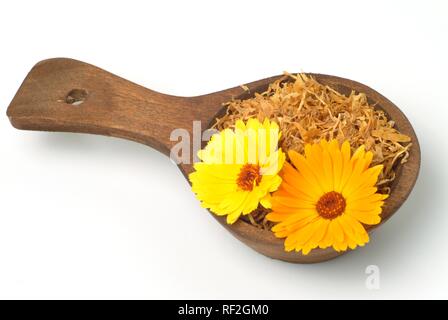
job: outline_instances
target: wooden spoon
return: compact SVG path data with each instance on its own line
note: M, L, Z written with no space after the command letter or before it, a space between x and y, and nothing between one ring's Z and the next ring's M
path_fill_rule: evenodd
M88 64L74 60L60 58L42 61L36 64L27 76L7 110L7 114L13 126L19 129L46 131L56 131L98 134L128 139L145 144L167 155L171 154L170 149L176 142L170 141L170 133L177 128L184 128L192 135L192 121L201 121L203 130L209 128L223 108L221 104L233 98L246 98L255 92L262 92L274 81L282 76L276 76L247 84L250 94L245 91L240 86L214 93L195 97L182 97L167 95L150 90ZM311 73L320 82L330 86L342 93L347 94L352 90L365 93L369 101L385 111L401 132L411 137L413 143L408 161L397 173L397 177L392 186L391 196L387 200L383 211L381 224L392 216L406 199L411 191L417 178L420 164L420 152L418 140L411 125L405 116L394 104L377 92L362 84L338 77ZM272 258L298 263L310 263L328 260L341 254L330 248L312 250L309 255L284 251L284 240L275 238L272 232L259 229L241 220L231 225L226 224L226 219L213 215L221 224L237 238L255 250ZM185 177L192 171L192 164L180 164L179 167ZM376 225L370 231L380 225Z

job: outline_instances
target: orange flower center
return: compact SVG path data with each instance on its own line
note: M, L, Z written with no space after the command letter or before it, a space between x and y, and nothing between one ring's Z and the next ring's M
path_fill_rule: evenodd
M245 191L252 191L254 186L254 184L258 186L261 181L262 177L260 173L260 169L259 165L249 164L245 164L241 169L237 179L237 184L239 188Z
M325 194L321 197L317 203L316 207L317 211L322 218L327 219L333 219L341 215L344 211L346 206L346 202L343 196L337 192L333 191Z

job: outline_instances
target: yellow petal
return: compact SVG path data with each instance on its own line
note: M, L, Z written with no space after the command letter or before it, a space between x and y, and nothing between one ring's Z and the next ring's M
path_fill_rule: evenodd
M316 183L311 182L307 179L305 177L302 173L294 169L289 163L285 162L281 176L284 181L286 181L305 194L309 195L311 197L319 199L322 194L323 196L324 192ZM308 176L311 174L307 171Z
M337 221L337 219L332 219L329 225L329 232L331 232L335 241L340 242L342 242L344 238L344 234L342 229Z
M317 186L320 186L319 182L314 173L312 169L305 158L300 154L294 151L289 151L288 154L292 162L299 172L309 184ZM324 192L322 188L320 192Z

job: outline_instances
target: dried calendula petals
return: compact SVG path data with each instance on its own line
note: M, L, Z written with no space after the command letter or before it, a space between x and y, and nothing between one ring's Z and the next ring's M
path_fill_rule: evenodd
M388 128L385 129L373 130L372 129L371 135L374 137L381 138L385 140L396 142L410 142L411 140L409 136L399 133L394 129Z
M305 144L310 143L316 143L323 139L329 140L335 139L340 143L348 141L353 151L362 145L373 154L372 166L382 164L383 168L379 175L377 185L380 193L390 193L390 184L395 178L395 173L397 166L407 161L411 145L411 139L397 130L393 121L381 110L369 104L365 94L352 91L349 95L345 95L328 86L321 84L312 77L302 74L285 74L284 77L272 83L264 93L255 93L253 98L242 100L235 99L225 104L227 111L225 115L218 119L214 127L219 130L234 127L237 120L247 121L250 117L262 121L266 118L277 123L282 133L278 146L287 151L294 150L303 155Z

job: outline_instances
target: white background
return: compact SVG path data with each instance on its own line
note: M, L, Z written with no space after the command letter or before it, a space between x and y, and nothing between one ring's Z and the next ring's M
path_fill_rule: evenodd
M244 1L120 1L79 1L1 1L0 9L0 298L376 298L448 298L448 219L447 188L448 80L448 1ZM180 172L167 158L143 145L118 139L86 135L18 131L11 127L5 114L7 107L30 68L39 60L60 56L74 58L91 63L149 88L176 95L200 95L281 73L304 71L338 75L365 83L387 96L405 112L417 132L422 150L422 166L418 182L410 198L394 217L376 232L368 246L333 261L314 265L294 265L265 258L235 240L197 202ZM380 290L367 290L365 268L371 264L380 266Z

